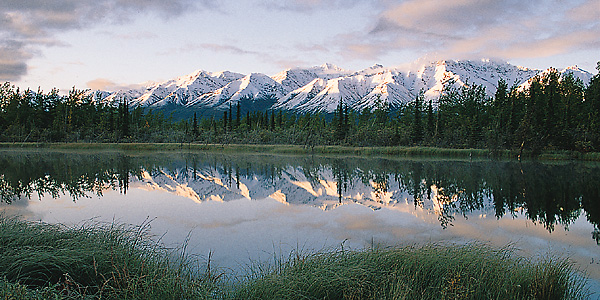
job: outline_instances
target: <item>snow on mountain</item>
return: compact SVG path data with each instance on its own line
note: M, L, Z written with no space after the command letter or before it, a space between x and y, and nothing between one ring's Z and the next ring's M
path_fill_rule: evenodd
M369 83L361 75L350 77L340 77L328 80L322 79L315 79L310 84L291 93L282 98L274 105L274 109L292 110L304 113L321 111L328 112L333 112L341 101L350 107L355 108L355 103L368 94L368 87Z
M294 69L287 69L273 76L271 78L291 91L298 89L306 85L315 79L320 77L317 74L308 69L301 69L298 68Z
M168 96L163 99L164 104L173 103L180 105L186 105L202 95L223 87L229 83L243 77L244 75L227 71L212 73L204 71L199 71L195 73L187 76L180 77L170 84L175 86L174 90L170 92Z
M242 102L249 103L253 103L259 100L270 99L274 101L284 96L288 91L284 86L266 75L259 73L254 73L235 80L216 90L204 94L200 96L193 101L185 105L188 107L197 107L210 108L220 110L224 110L228 109L230 105L235 105Z
M404 79L401 73L397 71L379 69L377 73L368 75L366 78L369 82L369 93L361 98L361 100L356 102L355 109L359 110L367 109L371 110L380 105L386 104L393 108L398 107L409 102L414 99L414 95L404 84Z
M315 79L318 78L326 80L345 76L351 74L351 70L350 72L332 64L327 63L320 66L317 66L306 69L299 68L287 69L271 77L276 81L287 88L289 92L301 88Z
M572 74L575 78L580 80L586 85L588 84L594 75L582 69L575 65L566 68L560 71L561 75L561 76L565 76L568 74Z
M426 100L436 100L446 85L452 83L457 87L467 84L475 84L485 86L488 96L492 97L496 91L498 79L502 78L510 86L523 86L529 80L543 71L514 66L508 63L488 60L468 61L444 60L417 65L407 69L389 68L378 65L362 70L354 72L329 64L307 68L287 69L271 77L258 73L247 75L224 71L215 73L200 70L193 73L160 83L147 85L143 88L100 94L104 101L114 105L124 99L133 107L139 106L156 108L171 104L182 108L199 109L210 112L223 111L234 105L239 104L246 110L263 110L267 109L286 110L300 113L321 112L332 113L341 101L354 110L372 109L380 105L387 105L393 109L415 100L420 91L424 92ZM593 75L574 66L561 70L561 74L572 74L587 84Z
M274 105L274 109L282 109L303 112L333 112L340 101L356 110L373 109L379 105L387 104L390 108L396 108L414 100L422 89L426 99L437 99L445 86L453 81L456 87L468 84L483 85L491 98L496 91L498 79L502 78L509 83L521 84L540 71L522 68L505 63L499 63L486 60L480 61L439 61L423 65L416 69L401 71L394 68L385 68L379 65L337 78L315 81L288 94Z
M487 60L475 61L456 61L444 60L421 66L418 70L414 70L408 71L404 85L412 92L413 98L421 90L423 89L426 99L437 99L446 85L453 81L456 88L468 84L473 84L485 86L487 95L491 97L495 94L497 87L497 83L501 77L509 86L521 84L538 73L540 70L533 70L504 63Z
M585 86L589 83L591 79L594 75L576 66L571 66L566 68L559 71L553 68L549 68L545 70L541 71L532 76L525 81L519 85L518 89L522 91L528 88L531 84L532 80L536 77L543 77L551 72L556 71L560 74L559 81L563 78L568 75L572 75L575 80L580 80Z
M124 102L131 104L135 106L134 100L142 96L147 88L139 88L141 89L121 90L117 91L109 94L109 95L102 99L102 102L106 103L110 105L117 106L119 103Z
M323 78L317 79L302 87L293 91L282 98L274 105L274 109L292 110L304 113L321 111L329 113L334 111L337 107L340 101L355 110L361 110L365 108L372 109L381 103L387 102L392 107L396 107L405 102L404 100L410 98L408 92L398 82L398 78L399 73L393 69L387 69L380 65L376 65L370 68L353 73L344 72L346 75L331 79Z
M243 77L244 75L227 71L211 73L203 70L199 70L193 73L160 83L150 84L143 88L125 91L121 90L114 93L103 99L107 103L117 103L124 100L134 107L138 106L147 107L159 107L171 103L185 106L188 102L197 97L220 88L233 81Z

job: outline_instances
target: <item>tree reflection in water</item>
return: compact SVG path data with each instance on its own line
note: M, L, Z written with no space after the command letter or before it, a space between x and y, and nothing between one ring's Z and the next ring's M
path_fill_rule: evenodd
M415 208L428 210L436 214L442 227L451 226L456 217L468 218L477 212L493 212L496 218L523 214L533 221L540 223L551 233L558 224L567 228L583 213L594 228L591 236L600 244L600 167L596 164L573 162L547 164L536 162L417 160L299 156L230 155L201 153L139 154L110 152L84 153L76 152L26 151L2 151L0 158L0 196L2 202L9 203L21 197L69 195L74 201L91 193L101 196L104 190L111 189L126 193L131 180L143 180L143 173L153 177L165 174L182 184L206 181L209 174L218 174L223 185L241 190L240 183L259 179L261 188L277 191L287 182L304 181L295 185L314 190L332 188L322 195L334 197L338 204L354 202L376 209L398 203L400 195L409 195ZM293 204L312 204L306 199L294 199L290 193L287 200ZM253 199L261 194L256 191L248 191Z

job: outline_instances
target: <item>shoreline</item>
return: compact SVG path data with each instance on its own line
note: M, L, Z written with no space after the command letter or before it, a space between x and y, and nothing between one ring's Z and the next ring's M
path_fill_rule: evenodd
M0 142L0 149L14 149L23 148L27 149L38 148L72 150L108 150L131 151L215 151L229 153L255 153L288 154L350 155L359 156L391 156L414 157L438 157L500 159L518 160L519 150L513 150L463 149L416 146L389 146L363 147L324 145L308 147L303 145L257 144L211 144L189 143L89 143L85 142L63 143L42 143L34 142L20 143ZM527 159L546 160L563 160L600 161L600 152L583 153L569 150L555 150L551 151L544 151L539 154L534 154L530 151L523 151L523 157Z

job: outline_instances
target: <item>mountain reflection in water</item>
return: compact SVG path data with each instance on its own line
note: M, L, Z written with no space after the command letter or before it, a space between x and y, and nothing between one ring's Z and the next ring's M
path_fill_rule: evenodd
M423 210L435 215L443 229L452 226L456 218L469 218L473 216L493 216L499 219L522 214L551 233L558 224L566 228L583 214L591 225L591 238L600 244L600 167L596 164L573 162L556 163L492 161L405 160L379 158L291 156L235 155L196 153L165 153L143 154L108 152L83 152L17 151L7 150L0 157L0 196L2 202L11 203L17 199L68 194L74 201L92 194L101 196L106 190L117 190L125 194L131 185L148 190L160 190L189 198L197 202L271 198L290 205L307 205L329 210L345 204L356 203L376 210L410 205L416 210Z

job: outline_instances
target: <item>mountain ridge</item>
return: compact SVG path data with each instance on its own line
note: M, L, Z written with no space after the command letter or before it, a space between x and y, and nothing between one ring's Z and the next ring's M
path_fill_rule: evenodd
M290 68L271 76L260 73L253 73L246 75L229 71L211 72L200 70L162 82L149 84L142 88L112 92L100 91L88 91L100 96L94 99L114 106L125 100L131 107L141 107L155 109L166 108L194 111L202 111L204 115L218 116L231 107L240 104L243 110L282 110L297 113L332 113L341 101L354 110L372 109L383 103L394 109L413 101L422 89L426 100L434 100L438 98L444 87L451 83L458 87L468 84L484 85L489 98L494 95L498 80L502 79L510 85L524 86L534 77L551 69L541 70L525 68L507 63L484 59L478 60L439 60L403 69L396 67L387 68L377 64L371 67L357 71L349 71L329 63L307 68ZM562 74L570 73L587 84L593 75L575 65L558 71Z

